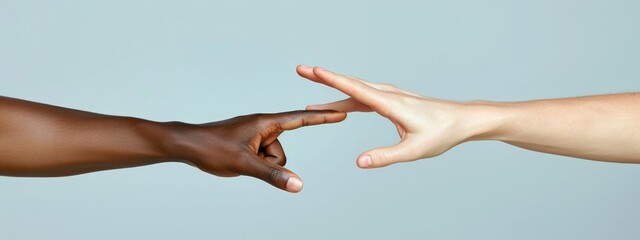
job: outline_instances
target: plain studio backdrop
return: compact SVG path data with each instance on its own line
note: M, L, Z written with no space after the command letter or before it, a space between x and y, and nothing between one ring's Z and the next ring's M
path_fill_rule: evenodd
M343 93L299 78L294 71L297 64L316 65L376 82L388 82L426 96L459 100L491 100L508 101L633 91L640 90L640 1L622 1L344 1L0 1L0 95L9 96L107 114L134 116L159 121L209 122L257 112L276 112L300 109L309 104L343 99ZM300 194L288 194L251 177L218 178L183 164L172 163L59 178L22 178L0 177L0 239L471 239L637 239L640 235L640 166L595 162L525 151L499 142L473 142L464 144L438 157L374 170L360 170L354 163L358 154L373 147L395 143L399 139L392 124L374 113L353 113L344 123L311 127L285 133L281 139L289 158L288 167L302 176L306 186Z

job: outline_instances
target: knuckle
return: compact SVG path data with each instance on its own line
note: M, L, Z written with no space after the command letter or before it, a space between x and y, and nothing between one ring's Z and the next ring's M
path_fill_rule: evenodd
M269 115L264 113L257 113L250 115L250 116L257 121L264 121L268 119Z
M261 128L263 128L272 123L272 121L273 117L269 114L261 113L257 113L259 114L254 114L252 115L254 123L255 123L256 127Z
M272 116L281 120L293 120L299 118L304 115L309 114L309 111L303 110L296 110L292 111L274 114Z
M382 152L383 153L378 153L373 156L372 157L372 165L380 167L380 166L384 166L388 165L388 156L386 153Z
M382 83L381 85L380 83L380 88L381 86L382 90L388 90L386 91L395 90L398 88L394 85L389 83Z
M310 124L308 120L304 118L302 118L301 120L300 118L301 125L304 126L309 126L309 124Z
M271 182L276 183L281 177L283 173L282 170L274 168L270 168L269 178L268 178Z
M415 97L403 95L404 94L397 94L398 98L396 103L399 104L404 105L408 105L412 106L417 104L418 100Z
M292 111L291 113L296 114L304 114L308 112L304 110L294 110L296 111Z

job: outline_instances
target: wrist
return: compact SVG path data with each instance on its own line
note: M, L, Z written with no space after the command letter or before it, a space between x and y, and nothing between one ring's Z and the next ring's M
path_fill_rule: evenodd
M193 165L196 158L194 151L195 147L193 142L188 136L192 134L194 131L195 126L193 125L181 122L154 122L146 121L138 124L138 129L151 144L162 158L172 161L184 162Z
M466 114L463 115L468 119L464 120L469 123L469 134L468 141L481 140L502 140L504 135L505 127L512 117L511 112L506 109L508 104L509 103L504 103L488 101L472 101L463 103Z

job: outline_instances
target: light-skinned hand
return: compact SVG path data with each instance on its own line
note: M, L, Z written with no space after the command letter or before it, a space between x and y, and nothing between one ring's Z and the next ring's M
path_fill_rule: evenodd
M315 82L323 84L336 89L351 97L350 98L328 104L314 105L307 106L306 110L333 110L345 112L369 112L374 111L390 120L396 127L401 141L396 145L372 149L361 154L357 159L357 165L362 168L377 168L400 162L412 161L439 155L456 145L463 142L473 135L471 131L472 127L464 124L469 123L463 119L471 116L461 116L464 104L452 101L430 98L406 91L392 85L371 83L364 80L334 73L319 67L311 67L299 65L296 70L300 76Z

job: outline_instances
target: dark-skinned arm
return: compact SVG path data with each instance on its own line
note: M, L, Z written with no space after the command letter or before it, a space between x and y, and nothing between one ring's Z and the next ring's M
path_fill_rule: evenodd
M346 117L345 113L330 111L300 111L272 114L256 114L238 117L222 121L203 124L190 124L179 122L155 122L137 118L104 115L4 97L0 97L0 175L28 177L47 177L66 176L104 170L134 167L172 161L180 161L197 167L203 171L219 176L228 177L243 175L259 178L276 187L291 192L299 192L302 188L302 181L296 174L285 168L286 157L277 137L284 131L311 125L340 122Z

